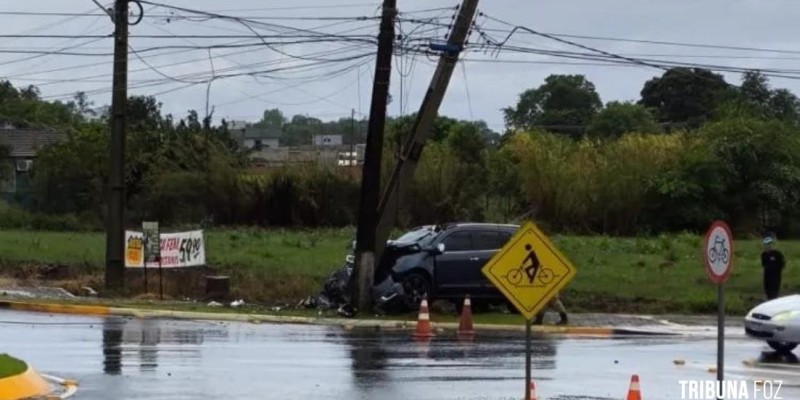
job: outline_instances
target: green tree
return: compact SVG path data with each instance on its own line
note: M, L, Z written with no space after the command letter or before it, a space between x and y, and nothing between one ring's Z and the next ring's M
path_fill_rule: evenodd
M635 132L640 133L657 133L662 130L651 113L644 107L640 105L631 103L623 103L614 101L607 104L605 108L598 113L592 121L589 127L588 133L593 136L606 138L611 137L620 137L622 134Z
M276 129L282 129L284 124L286 123L286 119L283 114L279 109L270 109L264 111L262 119L255 125L262 127Z
M509 129L528 129L536 127L543 127L554 132L565 134L575 137L582 136L586 127L601 107L602 103L593 83L589 81L582 75L550 75L546 79L544 84L534 89L529 89L520 94L517 106L503 108L506 123Z
M294 115L289 123L283 125L283 137L284 145L288 146L311 145L314 136L325 132L324 129L323 122L316 118L309 117L302 115Z
M656 177L652 181L656 197L652 202L651 215L662 222L660 229L704 229L708 221L718 218L732 220L738 229L753 231L763 228L761 217L770 214L778 214L784 223L798 216L795 207L800 198L800 138L791 125L781 121L744 115L736 117L732 116L705 125L698 131L697 140L683 152L678 168Z
M684 124L690 127L698 127L713 114L718 105L730 97L731 88L721 75L699 68L671 68L660 77L656 77L646 82L641 92L640 105L653 109L659 121L666 123Z
M744 100L756 107L765 110L769 108L772 95L772 91L769 84L767 77L759 72L755 71L748 71L743 74L741 86L739 88L739 93Z
M83 117L77 113L75 105L71 102L67 103L42 101L39 95L39 89L34 86L29 86L23 89L17 89L9 81L0 81L0 123L8 123L21 128L67 129L83 122Z
M777 89L772 92L769 101L769 108L772 116L778 119L796 124L800 124L800 101L797 96L786 89Z

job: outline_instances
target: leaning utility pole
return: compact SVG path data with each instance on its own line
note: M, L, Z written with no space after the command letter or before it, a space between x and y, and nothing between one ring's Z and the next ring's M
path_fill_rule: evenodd
M116 0L114 10L115 31L114 36L115 41L113 67L113 83L110 152L109 191L106 240L106 260L105 283L107 290L117 290L123 288L125 263L124 252L125 201L124 162L126 131L127 78L128 68L128 0Z
M371 305L371 289L373 285L375 268L376 224L378 219L377 210L379 198L384 131L391 74L391 61L393 49L395 17L397 13L395 0L384 0L378 42L378 50L374 78L364 163L362 167L361 191L356 241L355 261L351 291L351 304L355 305L357 312L369 310Z
M422 103L410 135L401 153L394 170L389 180L378 208L379 222L377 226L375 258L380 259L391 231L395 225L396 213L389 211L395 209L398 203L398 187L411 181L425 145L430 135L431 128L437 115L453 72L470 30L477 8L478 0L464 0L446 44L432 44L430 48L442 51L442 54L427 92Z

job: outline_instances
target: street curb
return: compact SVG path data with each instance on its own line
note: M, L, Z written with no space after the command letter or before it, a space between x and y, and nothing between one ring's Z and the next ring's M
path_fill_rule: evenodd
M28 311L52 313L104 316L110 315L111 307L101 306L73 305L42 303L33 303L14 301L0 301L0 309L11 309L21 311Z
M347 331L374 331L395 332L410 331L414 329L416 321L347 319L341 318L321 318L259 314L240 314L124 308L100 306L74 305L24 302L20 301L0 301L0 309L8 309L22 311L86 315L128 317L142 319L167 319L198 320L261 323L296 324L338 326ZM564 326L534 325L532 329L533 334L594 337L643 336L679 336L679 332L657 331L633 328ZM525 332L525 325L474 324L474 331L493 334ZM458 322L431 322L432 327L438 334L458 330Z

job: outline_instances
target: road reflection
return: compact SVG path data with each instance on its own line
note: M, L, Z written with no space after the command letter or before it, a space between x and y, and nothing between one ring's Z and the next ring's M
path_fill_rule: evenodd
M108 318L103 321L102 339L103 367L104 373L110 375L120 375L126 363L136 366L142 371L155 371L159 364L159 352L179 353L183 356L188 354L196 357L200 357L200 347L209 331L202 327L194 327L178 328L167 321L150 319L138 319ZM227 332L223 330L213 330L213 335L222 337L227 336ZM175 348L170 345L177 345L181 348Z
M102 346L104 361L103 360L104 369L104 373L111 375L117 375L121 373L122 365L122 328L124 325L124 320L108 318L103 321L103 346Z
M524 373L525 348L524 341L517 337L497 338L477 338L471 341L460 341L455 338L443 335L435 338L430 342L415 342L410 336L399 334L390 336L385 334L378 336L362 333L348 333L336 339L345 343L351 362L352 385L364 395L374 394L378 388L391 391L394 386L416 382L455 381L499 381L519 378L498 371L518 370L520 375ZM532 347L532 369L537 370L555 370L558 342L554 337L542 336L533 338Z

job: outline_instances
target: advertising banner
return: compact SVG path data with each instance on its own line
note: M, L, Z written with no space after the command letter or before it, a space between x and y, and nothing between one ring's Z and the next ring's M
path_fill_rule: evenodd
M206 265L204 233L201 229L195 231L160 234L160 256L162 268L178 268L202 266ZM126 231L125 248L125 263L127 268L144 268L144 233L134 231ZM158 267L158 262L148 262L148 267Z

